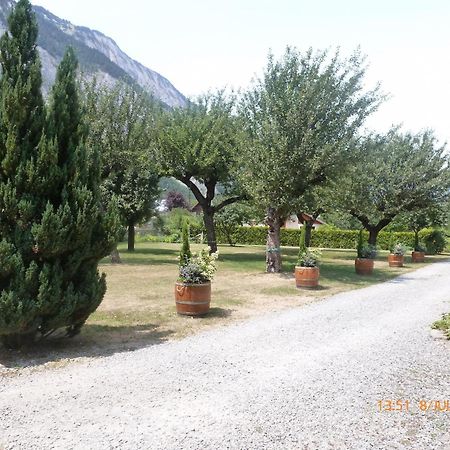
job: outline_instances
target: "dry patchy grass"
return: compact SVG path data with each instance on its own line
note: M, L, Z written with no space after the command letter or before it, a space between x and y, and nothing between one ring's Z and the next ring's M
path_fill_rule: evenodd
M109 355L118 352L131 350L187 336L212 327L221 326L267 312L280 310L313 302L337 293L378 283L444 258L449 255L429 257L425 263L411 265L409 257L404 268L388 268L386 253L381 253L376 261L374 276L362 277L355 274L354 269L355 252L350 250L324 250L321 266L320 288L313 290L300 290L296 288L293 273L297 252L295 248L283 248L283 274L265 274L264 247L220 247L219 271L213 283L213 296L211 313L205 318L192 318L176 315L173 290L177 275L177 256L180 248L177 244L139 243L134 253L128 253L121 246L123 265L112 265L105 259L99 269L107 274L108 290L101 306L89 319L79 336L71 340L56 337L22 353L0 353L0 373L2 363L9 368L28 366L41 367L46 364L59 366L76 359Z

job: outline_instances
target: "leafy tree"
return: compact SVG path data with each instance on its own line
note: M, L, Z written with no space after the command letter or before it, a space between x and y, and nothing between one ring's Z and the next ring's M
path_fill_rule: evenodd
M246 129L250 136L243 160L243 182L256 202L266 206L268 230L266 259L268 272L281 272L280 228L284 218L292 211L299 211L298 201L309 190L339 173L350 152L350 143L366 117L376 108L381 99L378 88L367 92L363 89L365 70L362 57L357 52L347 60L341 59L338 53L330 57L326 52L315 53L311 50L303 54L289 47L280 62L270 56L264 74L245 95L241 109Z
M198 99L197 103L190 103L186 108L167 111L162 116L159 124L158 141L157 147L159 167L163 175L173 177L184 183L191 190L202 210L204 223L207 234L208 245L213 253L217 250L216 233L214 221L214 215L228 205L240 200L242 196L234 194L239 138L239 129L237 120L233 115L234 100L226 98L223 92L209 94ZM225 197L218 203L214 203L219 183L225 190Z
M166 208L170 211L175 208L181 208L188 209L189 207L188 203L183 194L179 192L175 191L169 191L166 196L165 203Z
M0 232L1 236L0 251L2 266L0 270L0 335L4 344L10 347L18 347L34 339L37 332L46 335L59 328L66 327L69 337L77 334L88 317L100 304L106 289L105 276L98 273L98 261L109 252L117 237L118 223L113 208L103 209L100 200L98 154L85 145L86 130L79 104L75 79L77 62L73 51L69 50L58 68L55 84L52 89L49 109L46 117L40 90L41 86L40 64L36 45L37 27L30 3L26 0L19 0L9 19L9 31L0 39L0 63L2 68L0 108Z
M363 139L357 147L355 161L335 184L334 197L336 204L356 218L369 233L369 244L376 245L378 233L393 221L395 217L402 213L427 211L448 200L450 184L449 161L443 147L438 147L431 132L426 132L415 135L409 133L401 135L396 128L385 135L373 135Z
M414 232L414 250L420 251L419 232L426 227L439 227L444 226L447 222L447 205L445 202L440 204L431 204L430 207L419 210L417 210L404 214L399 219L399 223L405 223L407 229Z
M217 229L226 239L230 246L235 246L235 237L234 235L238 228L246 223L249 223L256 217L257 213L248 203L235 203L223 209L218 212L215 217L215 221Z
M313 186L305 192L301 197L296 200L297 207L299 212L296 213L299 223L302 224L305 229L305 241L306 247L309 247L311 242L311 236L316 220L327 210L328 204L326 200L330 193L327 181L325 180L323 184Z
M117 197L122 224L128 228L128 250L133 252L135 244L135 226L150 218L154 213L159 194L158 182L159 176L153 163L154 159L149 151L153 137L155 117L158 107L147 94L122 82L116 83L112 88L105 86L99 86L95 81L85 88L86 103L89 120L91 124L90 142L101 146L102 152L102 190L105 202L109 202L112 197Z

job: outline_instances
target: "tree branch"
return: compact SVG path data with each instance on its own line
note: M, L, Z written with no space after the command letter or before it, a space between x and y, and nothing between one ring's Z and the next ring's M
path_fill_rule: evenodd
M388 215L378 222L378 223L375 227L376 230L379 231L391 223L395 216L396 215Z
M207 201L196 184L191 180L191 176L185 175L187 176L178 177L178 179L186 185L191 191L194 195L199 204L203 207L207 205Z
M228 205L229 205L242 200L247 200L248 198L247 196L243 195L241 196L239 196L231 197L225 200L218 205L214 207L214 212L218 212L219 211Z
M207 189L206 200L208 206L210 205L215 196L215 189L217 182L213 180L205 180L205 185Z
M363 226L368 230L371 228L374 228L370 223L369 219L365 216L358 213L354 210L351 210L349 211L350 215L351 215L360 221Z

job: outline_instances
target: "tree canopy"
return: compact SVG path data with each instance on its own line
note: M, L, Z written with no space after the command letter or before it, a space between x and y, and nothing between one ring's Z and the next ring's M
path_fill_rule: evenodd
M375 246L378 233L389 224L401 213L418 212L435 208L448 200L450 185L449 160L444 151L444 147L438 146L432 133L428 131L419 134L401 133L395 128L385 135L372 135L362 139L355 149L355 160L335 183L334 196L336 205L360 221L364 228L369 231L369 243Z
M304 53L288 47L283 57L277 61L271 54L264 74L245 95L241 107L244 126L249 135L243 161L243 184L258 203L266 205L268 213L267 272L277 272L281 270L279 230L284 217L298 208L298 200L311 188L338 174L349 155L352 141L367 116L376 109L382 98L378 87L367 91L363 89L365 70L364 59L357 51L349 59L342 59L337 51L334 55L310 50Z
M96 81L85 87L85 93L88 117L90 124L90 144L101 147L102 171L102 191L105 201L109 202L113 197L117 199L120 214L123 225L128 228L128 250L134 250L134 233L135 225L150 218L154 213L159 194L158 180L159 176L154 160L150 151L154 137L155 122L159 107L153 99L140 89L134 88L123 82L118 82L113 87L99 86Z
M240 199L240 194L236 195L236 175L238 168L237 163L239 151L239 126L237 118L233 115L234 99L226 96L222 91L202 97L191 103L184 109L179 108L163 113L158 125L157 144L158 161L161 172L164 176L174 177L185 184L191 190L202 210L204 222L207 233L208 244L212 251L216 251L217 247L214 220L214 214L226 206ZM224 191L219 203L214 203L219 185Z

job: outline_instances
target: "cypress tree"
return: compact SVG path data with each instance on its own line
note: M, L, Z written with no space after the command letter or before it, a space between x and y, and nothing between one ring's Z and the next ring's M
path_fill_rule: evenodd
M113 208L102 212L99 192L100 164L97 150L85 147L86 130L75 81L77 62L72 50L68 51L58 69L47 115L44 109L41 88L40 62L36 47L37 27L30 3L26 0L19 0L9 19L9 30L0 41L0 62L2 66L0 124L0 212L0 262L0 336L7 347L18 347L34 338L37 333L45 335L60 327L66 327L68 336L76 335L88 317L100 304L106 288L104 276L100 276L97 269L98 261L110 251L115 242L119 228L117 216Z
M303 225L300 229L299 247L299 251L298 256L300 260L302 258L304 253L307 251L306 240L306 227L304 226Z
M189 237L189 224L187 220L186 219L183 223L182 230L182 247L180 253L180 266L184 266L188 263L192 256L190 248Z

